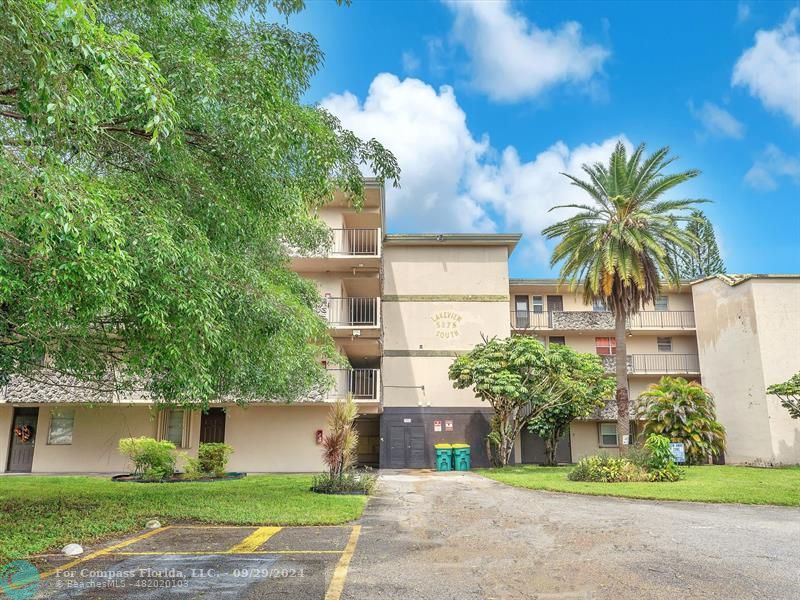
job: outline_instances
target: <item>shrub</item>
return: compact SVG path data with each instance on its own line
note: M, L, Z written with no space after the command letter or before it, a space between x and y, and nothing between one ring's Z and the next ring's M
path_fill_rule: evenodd
M336 494L339 493L357 493L371 494L376 486L377 478L371 471L356 471L350 470L339 476L333 476L329 473L323 473L313 478L311 490L318 493Z
M724 451L725 441L725 428L716 420L714 402L711 393L696 382L690 382L683 378L665 376L657 383L652 385L639 397L637 405L637 419L645 422L643 433L663 435L676 442L682 442L685 447L688 464L702 464L707 462L710 455L715 456Z
M648 478L652 481L677 481L683 477L683 472L674 461L670 445L670 439L666 436L655 434L651 434L647 439L645 443L645 448L649 457L646 467L648 474Z
M626 458L610 456L606 454L600 454L586 457L580 460L568 475L568 479L575 481L603 482L607 483L644 481L648 480L647 472L641 467L635 464Z
M225 474L228 461L231 454L235 451L232 447L224 443L204 443L199 446L197 458L199 469L202 473L209 474L222 478Z
M353 467L355 463L358 440L358 434L354 427L354 423L358 413L351 395L344 399L339 399L331 408L328 419L329 430L323 437L323 461L328 468L331 477L341 476Z
M161 442L147 436L137 438L124 438L119 441L119 451L133 463L133 474L138 475L143 479L151 481L165 479L171 476L175 470L176 457L174 443L165 440Z

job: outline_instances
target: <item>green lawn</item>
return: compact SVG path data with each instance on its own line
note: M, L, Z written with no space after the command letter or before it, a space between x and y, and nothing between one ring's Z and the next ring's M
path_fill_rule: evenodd
M226 524L304 525L344 523L359 517L367 501L365 496L331 496L309 492L312 477L300 475L265 475L247 477L241 480L200 483L168 483L158 484L114 483L109 478L62 476L0 476L0 563L58 548L69 542L88 543L102 538L142 529L147 519L158 518L164 524L186 521Z
M644 483L606 483L576 482L566 479L571 467L518 466L501 469L483 469L479 471L482 475L512 486L541 490L582 494L616 496L646 499L691 501L721 503L768 504L791 506L800 506L800 467L772 468L759 468L732 466L698 466L685 468L686 479L676 482Z

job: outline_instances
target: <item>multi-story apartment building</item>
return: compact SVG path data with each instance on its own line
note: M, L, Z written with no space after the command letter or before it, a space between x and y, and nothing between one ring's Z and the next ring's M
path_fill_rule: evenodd
M363 210L352 210L341 197L318 212L332 230L333 245L325 255L293 257L292 268L318 284L323 300L320 312L349 367L329 366L336 385L329 391L292 404L259 403L248 407L218 406L204 414L185 410L155 411L143 397L110 398L80 390L16 380L6 387L0 400L0 470L46 472L122 472L127 466L116 450L120 437L147 435L171 439L191 455L203 441L225 441L236 449L229 466L236 471L317 471L322 468L319 442L331 401L351 395L359 406L360 463L391 468L432 467L434 442L470 442L475 466L487 465L485 442L491 411L468 390L453 390L446 371L455 356L472 348L484 336L533 335L546 344L562 343L600 355L610 371L614 370L615 350L613 320L603 305L585 306L580 295L551 279L509 279L508 260L521 236L502 234L385 234L383 189L373 182L368 187ZM788 379L800 366L800 276L732 276L702 280L666 290L654 304L629 320L627 341L629 381L633 399L663 375L679 375L707 385L717 397L718 415L729 432L728 462L800 463L800 426L765 392L767 385ZM617 446L614 402L589 418L575 421L559 444L557 459L566 463L600 450L614 452ZM543 441L526 431L516 445L514 462L540 462L544 456ZM24 443L12 433L19 424L30 424L35 435Z

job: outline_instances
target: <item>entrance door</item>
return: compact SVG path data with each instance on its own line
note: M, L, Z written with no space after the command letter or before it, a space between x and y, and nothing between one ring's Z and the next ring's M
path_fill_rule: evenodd
M515 295L515 327L521 329L527 329L530 325L528 295Z
M552 312L563 312L563 297L560 295L547 295L547 309L549 324L552 328Z
M223 443L225 440L225 426L226 416L223 408L210 408L207 413L201 414L200 443Z
M563 312L563 297L560 295L547 295L547 308L548 312Z
M31 472L36 435L36 430L38 418L38 408L23 408L15 407L12 424L11 439L7 468L8 472Z
M408 426L391 426L389 434L389 468L425 468L425 439L424 426L418 425L410 425Z

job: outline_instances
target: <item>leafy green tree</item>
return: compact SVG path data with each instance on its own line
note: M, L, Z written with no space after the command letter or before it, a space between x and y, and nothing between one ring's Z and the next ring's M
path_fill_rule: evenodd
M685 280L692 280L716 274L725 273L725 266L720 254L713 226L703 212L695 209L692 213L693 219L686 224L686 229L698 239L691 253L680 249L676 249L676 260L681 278Z
M798 372L787 381L779 384L773 384L767 388L767 393L778 396L781 401L782 406L786 408L793 419L800 419L800 372Z
M555 354L549 358L543 344L530 336L512 336L504 339L496 338L486 339L467 353L456 358L449 368L449 377L456 389L473 389L476 398L488 402L494 411L487 443L487 450L492 463L499 466L506 466L511 458L516 438L529 420L536 418L545 411L570 402L578 384L564 381L562 370L552 365L560 359Z
M535 404L546 407L527 422L529 431L538 435L544 440L547 465L555 465L555 457L557 444L573 420L589 416L595 409L603 407L606 400L613 395L615 386L613 379L608 376L599 357L594 354L580 353L567 346L559 344L550 344L544 354L542 365L554 383L553 387L544 389L543 393L556 395L558 401L550 403L548 397L540 397Z
M694 218L684 213L701 200L684 199L668 200L662 199L665 193L700 173L696 169L667 175L663 171L676 159L669 156L669 148L661 148L646 158L644 143L628 157L625 147L620 141L612 152L607 166L600 163L581 166L589 180L565 174L573 184L586 192L592 202L588 204L561 205L553 208L568 208L578 211L572 216L543 230L547 238L560 238L550 259L553 266L563 261L560 271L561 281L568 281L572 290L582 285L584 300L588 303L601 300L615 316L617 433L621 444L629 435L629 390L627 374L626 319L657 299L663 284L678 285L681 277L673 255L668 249L674 247L691 254L698 240L695 235L679 225Z
M364 165L379 177L396 180L399 171L394 157L375 140L361 141L323 109L301 102L324 57L314 38L278 23L284 17L303 8L301 0L171 0L167 1L73 0L0 0L0 181L0 376L46 377L54 373L100 390L145 388L157 401L206 404L212 398L292 400L325 380L320 358L335 356L335 348L315 310L319 301L317 289L288 269L288 248L309 253L328 244L329 232L313 212L341 189L357 207L363 198L364 182L360 169Z
M678 377L665 376L660 379L658 383L652 384L639 397L636 410L636 419L644 422L644 435L659 434L669 437L672 442L683 442L686 452L687 461L691 464L705 464L709 457L721 454L725 447L725 429L716 419L714 400L712 394L697 382Z

